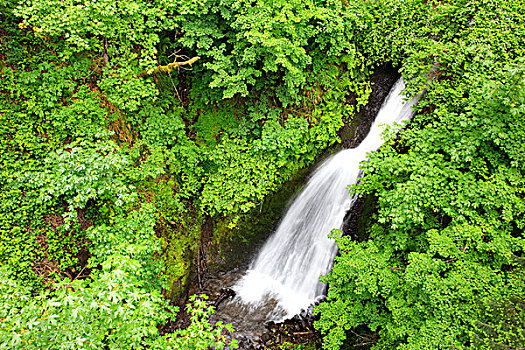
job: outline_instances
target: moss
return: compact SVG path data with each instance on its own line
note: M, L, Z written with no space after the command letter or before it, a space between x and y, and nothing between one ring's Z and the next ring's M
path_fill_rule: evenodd
M163 241L162 245L163 249L161 256L165 266L168 279L168 284L167 297L174 301L178 299L184 292L191 274L193 262L195 261L196 253L198 249L201 235L203 220L201 216L193 211L181 216L178 223L159 224L157 232L159 233Z
M189 276L190 270L190 262L182 247L181 242L175 239L165 240L166 249L163 255L163 260L165 261L166 271L168 278L168 284L169 288L166 294L170 300L176 300L183 292Z
M368 228L372 226L373 220L373 214L375 213L377 205L377 198L372 196L368 196L364 198L362 206L361 212L359 216L357 231L357 237L358 241L365 241L369 238Z
M166 176L161 176L147 183L143 183L143 195L146 201L153 201L157 210L157 217L155 230L161 241L162 250L158 257L163 261L168 281L168 288L165 295L174 302L182 295L188 284L192 269L200 243L203 224L204 220L201 213L193 206L187 203L183 204L173 195L177 188L176 182Z

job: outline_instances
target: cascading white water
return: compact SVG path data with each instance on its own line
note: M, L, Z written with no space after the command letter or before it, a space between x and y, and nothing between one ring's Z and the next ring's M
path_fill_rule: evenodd
M367 153L378 149L385 142L381 139L382 125L408 120L413 115L412 108L417 99L403 103L402 91L405 86L400 78L390 91L366 137L357 148L343 150L322 163L314 173L303 190L290 207L276 231L265 244L247 272L233 288L244 303L255 305L265 302L266 297L276 299L279 307L283 309L286 317L292 316L305 309L323 294L325 286L319 282L319 276L327 273L337 250L334 240L327 237L332 229L341 227L345 214L352 204L353 199L348 193L347 186L357 181L360 173L359 163L367 158Z

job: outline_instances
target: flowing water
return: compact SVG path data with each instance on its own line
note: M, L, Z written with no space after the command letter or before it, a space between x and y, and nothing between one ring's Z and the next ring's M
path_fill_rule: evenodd
M405 103L401 93L405 85L400 78L393 87L381 108L367 136L358 147L341 151L322 163L314 173L300 194L289 208L278 228L265 244L244 275L233 287L237 294L237 301L254 309L271 304L271 309L264 317L266 321L283 319L299 313L324 295L325 285L319 282L319 276L328 272L338 248L333 239L329 239L328 235L332 229L341 227L345 214L352 205L353 199L348 192L347 186L357 182L360 172L359 163L367 158L367 153L378 149L385 141L380 137L385 125L389 125L407 120L413 115L412 106L416 103L416 98Z

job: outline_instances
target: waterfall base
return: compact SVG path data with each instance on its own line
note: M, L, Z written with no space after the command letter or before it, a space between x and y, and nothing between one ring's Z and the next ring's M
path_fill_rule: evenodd
M253 304L247 304L241 301L239 296L231 298L222 298L225 294L224 289L233 287L235 281L243 276L244 271L236 270L218 274L214 277L210 276L207 280L203 281L203 291L210 296L210 300L221 301L216 307L216 312L211 318L212 323L220 321L226 323L232 323L235 330L233 337L238 340L240 349L265 349L273 345L277 346L285 341L296 344L307 343L313 344L320 339L320 333L315 330L313 326L314 317L310 314L312 308L294 316L287 318L288 311L278 307L279 301L269 295L264 296L262 302ZM276 322L270 320L281 320Z

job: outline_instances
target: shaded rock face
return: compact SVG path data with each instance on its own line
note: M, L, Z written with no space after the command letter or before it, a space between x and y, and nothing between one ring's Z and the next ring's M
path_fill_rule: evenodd
M372 91L367 104L361 108L352 121L346 122L341 135L343 148L352 148L357 146L367 135L371 125L379 111L390 90L400 76L397 69L388 64L376 69L371 78L371 85ZM364 222L367 221L375 204L373 199L361 197L357 199L347 213L343 223L343 235L350 235L352 239L362 241L366 239L364 228ZM349 99L355 99L355 97L349 96Z
M313 305L291 318L279 322L265 321L268 310L276 309L277 301L271 300L264 305L254 308L245 305L235 296L235 292L229 288L219 288L220 284L225 283L231 286L244 273L244 269L235 269L216 278L209 278L204 283L204 288L209 296L212 303L216 308L216 312L211 318L212 323L220 321L233 324L236 333L230 336L238 340L240 349L259 349L278 348L281 343L286 342L297 344L313 344L319 342L321 336L319 332L315 330L313 323L316 318L312 315Z
M278 348L282 342L315 344L319 342L320 334L313 327L314 318L311 313L313 306L290 319L279 322L268 322L263 317L277 304L270 301L259 309L247 306L240 302L231 288L244 273L254 256L278 224L285 209L295 197L305 183L308 177L321 161L335 151L332 149L325 152L315 164L297 174L295 178L284 185L280 191L266 199L260 208L256 208L246 221L242 221L232 236L248 238L243 240L236 238L229 244L221 244L214 253L211 242L214 230L221 230L221 224L207 220L206 233L202 235L209 242L203 242L204 247L212 246L210 251L200 253L199 265L201 270L195 272L186 294L207 293L217 312L211 318L212 323L220 321L233 324L236 331L232 336L239 341L240 349L257 349ZM396 69L391 66L386 65L377 69L371 78L372 92L367 105L361 107L359 112L350 120L345 120L345 125L340 132L341 144L336 146L335 150L355 147L365 138L383 102L399 76ZM343 227L344 233L350 235L355 239L364 240L362 215L368 216L374 205L371 199L359 198L350 211L346 214ZM349 96L346 103L355 104L355 96ZM182 319L177 322L177 326L183 326L186 322Z
M361 106L359 110L351 120L344 120L345 124L339 134L342 140L341 145L342 149L356 147L367 135L373 122L390 90L393 86L400 76L397 70L388 63L376 69L370 80L372 90L368 102L365 106ZM355 105L357 97L350 95L347 98L347 103Z

